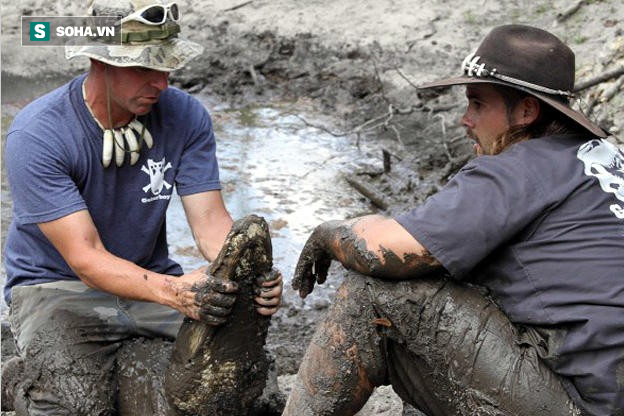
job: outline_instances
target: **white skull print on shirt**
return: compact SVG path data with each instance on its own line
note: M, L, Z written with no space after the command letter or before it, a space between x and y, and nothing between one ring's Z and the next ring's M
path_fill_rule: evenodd
M155 161L151 159L147 159L147 168L144 164L141 168L142 171L149 175L150 183L142 188L144 192L148 192L151 188L151 192L155 195L159 195L164 187L168 190L173 186L164 180L164 173L172 167L170 162L165 163L165 157L159 161Z
M604 192L611 193L620 201L624 204L624 153L618 147L604 139L594 139L582 145L577 152L577 158L581 160L585 165L584 172L587 176L592 176L597 178L601 187ZM615 203L610 205L610 209L617 218L624 219L624 207L620 204Z

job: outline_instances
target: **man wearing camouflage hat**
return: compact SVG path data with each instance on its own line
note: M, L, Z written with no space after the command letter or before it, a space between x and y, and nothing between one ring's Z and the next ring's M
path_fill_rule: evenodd
M14 218L7 236L5 262L8 280L3 293L10 307L12 328L27 377L13 393L18 414L41 415L105 415L114 413L114 355L123 340L141 336L174 339L184 316L218 326L226 320L237 294L237 284L207 275L203 269L184 274L180 266L168 256L165 214L175 185L200 253L209 261L216 257L233 222L222 200L211 119L201 103L183 91L168 86L168 73L180 68L202 51L201 46L178 36L180 12L176 3L165 3L158 0L94 0L88 12L94 16L118 16L122 31L122 44L101 43L66 47L67 58L82 56L90 58L90 71L33 102L18 114L8 132L5 158L14 206ZM258 314L273 315L279 307L282 289L280 272L273 271L256 300ZM200 299L197 286L210 287Z

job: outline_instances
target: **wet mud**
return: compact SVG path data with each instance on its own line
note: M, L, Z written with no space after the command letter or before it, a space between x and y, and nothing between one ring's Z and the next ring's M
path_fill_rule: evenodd
M376 151L364 159L359 155L344 163L344 173L351 183L364 183L380 198L375 205L366 195L358 198L369 206L366 214L380 209L389 216L419 204L438 190L470 156L471 150L458 123L464 101L460 91L422 95L413 86L436 77L455 74L462 59L493 25L512 22L534 24L550 29L571 45L577 56L577 78L583 82L624 64L624 44L621 26L624 10L617 1L582 2L573 14L564 13L570 6L566 0L523 2L513 1L473 3L454 1L426 1L416 11L409 1L367 3L364 7L360 1L345 1L341 6L349 11L349 18L340 18L348 27L325 21L325 16L334 15L335 2L297 2L256 0L252 2L216 1L184 3L184 29L205 47L205 53L187 68L171 76L173 84L196 94L213 94L235 106L265 105L276 100L294 108L305 107L319 118L306 118L310 126L355 146L373 143ZM67 63L62 55L46 48L25 55L19 47L19 15L25 12L35 15L76 14L76 2L47 3L39 0L28 0L18 3L3 2L2 30L3 121L6 125L6 99L27 100L22 95L12 98L5 94L6 86L15 82L4 82L5 70L28 84L59 75L65 78L83 71L84 63ZM287 376L296 372L315 327L323 318L334 295L300 302L285 283L285 305L273 318L267 338L267 348L275 355L277 375ZM623 77L619 77L582 91L580 98L602 125L623 137L624 111ZM332 293L346 273L341 267L331 265L325 293ZM3 361L11 355L10 338L3 335ZM4 215L6 186L3 186L3 228L8 224ZM371 414L399 414L383 408ZM295 188L283 201L296 198ZM299 253L289 251L285 255L292 258ZM238 4L245 5L235 10L227 8ZM291 220L285 230L298 224Z

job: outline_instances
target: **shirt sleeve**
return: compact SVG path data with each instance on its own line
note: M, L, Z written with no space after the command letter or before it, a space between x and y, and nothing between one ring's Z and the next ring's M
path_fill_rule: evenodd
M216 144L211 117L201 103L189 95L189 110L186 115L193 126L188 131L189 136L182 154L179 172L176 177L176 188L179 195L183 196L206 191L221 189L218 164L216 156Z
M6 154L6 164L11 194L14 206L14 216L17 221L23 224L47 222L52 221L80 210L86 209L86 205L71 175L71 170L68 165L67 158L63 157L63 146L54 146L56 142L53 137L35 137L21 130L17 130L9 133L7 137Z
M422 206L398 216L396 220L418 241L456 278L461 279L499 246L512 238L546 210L549 203L534 173L528 168L511 157L499 156L482 156L470 162L439 192L426 200Z

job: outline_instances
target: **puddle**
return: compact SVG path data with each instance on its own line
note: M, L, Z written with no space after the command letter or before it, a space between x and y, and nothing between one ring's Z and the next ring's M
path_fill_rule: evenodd
M289 287L298 256L308 236L315 226L324 221L351 217L369 211L371 207L353 191L342 177L346 165L364 156L348 139L336 137L305 125L293 112L293 108L256 108L234 109L214 107L206 105L212 109L217 139L217 154L219 161L224 200L229 211L235 219L252 213L262 216L269 224L272 235L274 263L283 273L286 287L285 300L297 298ZM168 219L170 244L172 252L186 269L202 266L204 262L196 251L181 209L179 198L173 198ZM325 302L328 295L334 294L334 284L316 290L306 303ZM210 97L200 97L205 103L210 102Z
M235 219L250 214L261 215L269 224L273 239L274 264L282 271L285 281L285 303L296 302L298 298L289 286L299 253L312 229L321 222L333 219L341 219L370 212L370 205L351 189L341 175L352 161L366 157L348 138L336 137L305 125L295 114L303 116L308 120L315 120L315 114L307 114L289 104L260 108L228 108L207 95L197 95L213 115L224 200L228 209ZM175 195L171 200L167 218L170 253L188 272L206 263L197 250L188 227L179 196ZM2 117L2 145L4 149L5 131L17 108L21 108L28 101L20 97L30 97L34 95L28 84L16 84L24 93L3 92ZM306 306L327 302L338 281L318 287L306 301ZM2 184L2 222L3 236L10 219L10 199L3 171ZM2 318L6 319L7 307L2 301L0 313ZM4 283L4 265L0 282ZM4 101L7 96L13 99Z

